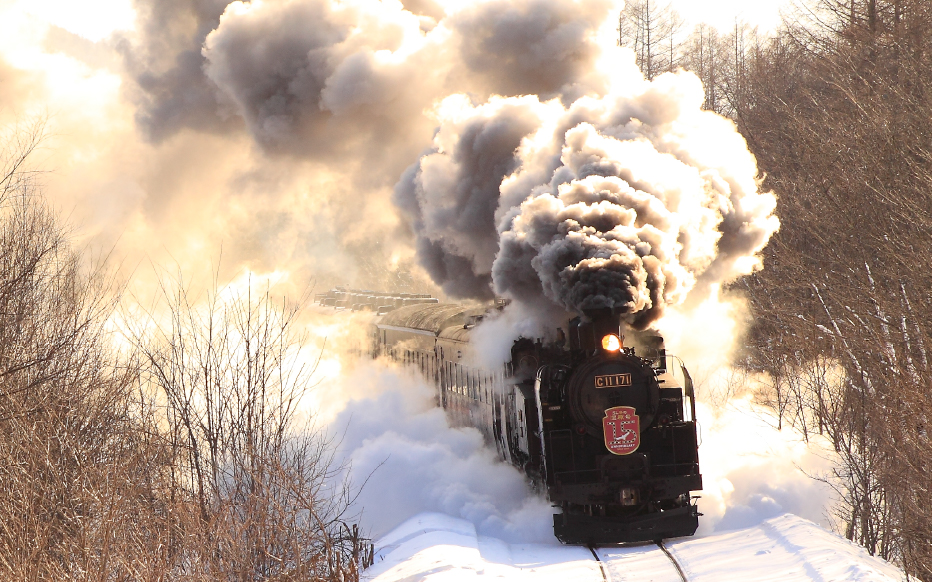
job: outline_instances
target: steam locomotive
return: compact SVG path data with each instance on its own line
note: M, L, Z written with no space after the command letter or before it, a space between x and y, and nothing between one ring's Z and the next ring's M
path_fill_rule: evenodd
M693 385L687 370L678 359L666 353L660 336L630 332L636 347L624 345L620 315L607 309L591 311L571 320L548 341L522 337L511 346L511 361L500 370L485 370L470 364L470 338L475 327L498 306L469 308L461 305L420 302L382 310L377 299L369 309L384 312L375 325L372 349L375 353L416 368L437 386L437 400L455 426L476 427L504 459L525 472L532 485L562 511L554 515L554 533L563 543L594 545L653 541L695 534L699 514L692 492L703 488L699 466Z

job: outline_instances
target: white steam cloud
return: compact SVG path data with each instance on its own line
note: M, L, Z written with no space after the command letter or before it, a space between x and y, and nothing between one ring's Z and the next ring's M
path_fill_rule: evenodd
M773 194L758 192L756 163L731 122L701 109L703 94L699 81L692 74L666 74L649 84L636 72L608 76L610 92L582 97L566 107L558 100L543 102L537 97L495 98L476 106L464 95L449 96L438 109L440 125L432 150L410 169L396 188L396 198L407 212L417 233L421 260L437 281L452 295L481 297L493 291L527 303L545 302L577 314L591 308L613 308L627 314L629 323L642 328L659 319L667 306L682 304L694 289L706 294L713 288L760 267L757 255L778 227Z
M354 509L360 511L361 522L368 534L378 538L419 513L440 512L473 522L480 534L516 543L556 543L552 529L552 508L544 498L530 490L521 471L500 462L475 429L450 427L443 411L435 406L435 389L403 371L372 362L329 381L326 388L356 395L330 426L340 440L340 457L350 463L354 485L361 488ZM808 442L792 428L776 431L774 418L745 394L722 405L700 402L698 413L701 429L700 464L705 482L698 508L703 514L698 535L747 527L789 512L830 527L832 522L826 512L832 501L831 486L812 477L828 477L833 462L831 447L817 435Z
M469 520L475 524L479 533L514 542L555 542L552 532L552 509L544 499L532 494L522 473L498 460L496 452L486 447L479 431L470 428L456 429L449 427L444 412L436 406L434 389L427 387L421 380L377 364L370 364L339 380L357 391L361 388L373 395L350 403L331 426L340 435L341 451L351 465L354 483L361 487L355 508L361 510L362 523L372 536L381 536L407 519L422 512L439 512Z

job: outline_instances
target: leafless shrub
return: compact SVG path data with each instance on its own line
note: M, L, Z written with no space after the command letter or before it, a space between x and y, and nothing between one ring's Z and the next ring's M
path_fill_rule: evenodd
M10 132L0 148L0 458L0 580L161 580L357 580L360 567L372 562L371 544L344 522L347 493L332 461L332 443L296 423L300 398L311 385L315 362L301 364L301 337L293 333L297 308L247 296L224 302L214 292L203 308L190 303L181 286L168 290L170 322L134 336L140 343L117 351L111 324L122 291L104 268L91 265L69 243L67 230L37 194L35 176L26 163L43 136L41 124Z
M350 495L340 479L343 469L332 459L333 444L308 424L300 424L301 400L313 386L315 355L306 353L304 338L294 327L300 311L300 304L274 304L268 292L254 299L251 288L242 296L231 289L213 289L203 301L193 301L180 281L166 283L163 290L168 302L168 323L159 326L156 315L149 320L150 328L137 334L143 361L143 386L158 399L172 460L168 486L175 504L175 533L168 550L173 556L173 574L191 580L356 580L366 547L357 530L344 524Z
M69 243L65 229L35 191L34 173L26 168L27 158L41 142L42 126L38 124L7 136L0 150L3 155L0 183L0 491L0 577L7 580L110 579L112 573L130 574L133 565L149 552L152 538L142 527L138 516L146 514L149 476L146 469L158 455L158 447L151 447L133 395L136 371L114 354L105 324L115 305L118 290L102 269L87 269Z

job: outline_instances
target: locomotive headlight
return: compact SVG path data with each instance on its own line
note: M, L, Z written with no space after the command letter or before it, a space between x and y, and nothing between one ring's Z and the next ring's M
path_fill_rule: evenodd
M607 351L613 352L621 350L622 343L618 336L614 334L607 334L602 339L602 347Z

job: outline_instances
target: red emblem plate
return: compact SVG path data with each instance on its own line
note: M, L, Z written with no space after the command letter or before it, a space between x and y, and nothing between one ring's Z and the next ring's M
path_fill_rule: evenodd
M624 406L619 406L605 410L605 416L603 420L604 439L606 448L612 453L618 455L626 455L636 451L640 443L639 418L634 407Z

